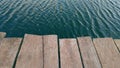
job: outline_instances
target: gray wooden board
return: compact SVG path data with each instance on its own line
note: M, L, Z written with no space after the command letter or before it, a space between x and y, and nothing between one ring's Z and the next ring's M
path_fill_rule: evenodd
M99 39L94 39L94 44L96 45L94 45L96 49L101 62L103 68L120 68L120 63L119 65L120 61L120 55L118 49L117 51L117 47L116 47L112 38L97 38Z
M119 50L120 53L120 39L116 39L114 40Z
M16 64L16 68L43 68L43 47L42 40L42 36L32 35L26 34L24 38L23 44L22 44L20 52L18 56L18 58Z
M0 46L0 68L12 68L14 61L16 56L21 42L21 38L5 38L1 41Z
M2 38L3 39L5 37L6 33L4 32L0 32L0 42Z
M95 49L91 39L90 37L79 37L78 39L77 37L79 45L81 53L83 60L83 61L85 68L101 68L101 64L100 63Z
M59 67L58 58L58 46L57 35L45 35L47 36L43 36L44 46L44 68L58 68Z
M79 51L76 39L60 39L60 54L61 64L61 68L82 68L82 65Z

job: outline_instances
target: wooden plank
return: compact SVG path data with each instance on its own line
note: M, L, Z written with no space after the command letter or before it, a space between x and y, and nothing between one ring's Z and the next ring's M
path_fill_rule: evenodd
M44 42L44 68L59 68L58 57L58 42L57 44L58 40L57 42L57 36L55 35L45 35L47 36L43 36Z
M0 40L4 38L6 34L5 32L0 32Z
M14 63L15 58L16 56L21 42L21 38L5 38L1 41L0 46L0 68L12 68Z
M5 37L6 33L4 32L0 32L0 38L1 38Z
M120 53L120 39L116 39L114 40L119 50Z
M92 41L90 37L81 37L77 39L79 40L78 41L81 53L84 65L85 68L101 68L101 65L99 60L95 49L93 45Z
M16 68L43 68L43 47L42 40L42 36L32 35L26 34L24 38L24 40L19 54L18 57L16 64Z
M119 65L120 61L120 55L116 47L112 38L97 38L99 39L94 39L95 49L96 47L97 52L101 62L103 68L120 68L120 63Z
M60 39L60 52L61 64L61 68L82 68L82 65L79 51L76 39Z

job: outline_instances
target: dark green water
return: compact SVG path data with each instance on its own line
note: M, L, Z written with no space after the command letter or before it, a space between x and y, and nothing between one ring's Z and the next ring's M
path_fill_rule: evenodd
M56 34L61 38L67 38L81 36L101 37L107 37L120 38L120 0L0 0L0 31L2 31L7 32L7 36L14 37L12 36L17 36L21 37L22 36L26 33L42 35L51 34Z

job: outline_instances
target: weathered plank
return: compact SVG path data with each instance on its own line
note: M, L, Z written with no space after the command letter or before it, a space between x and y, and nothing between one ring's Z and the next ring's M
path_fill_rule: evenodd
M120 39L116 39L114 40L119 50L120 53Z
M45 35L47 36L43 36L44 46L44 68L59 68L58 57L58 42L57 44L58 40L57 42L57 36L55 35Z
M0 46L0 68L12 68L12 67L14 63L14 61L16 56L21 42L21 38L5 38L1 41Z
M5 32L0 32L0 40L4 38L6 34Z
M82 65L80 55L79 50L76 39L60 39L60 52L61 64L61 68L82 68Z
M84 67L87 68L101 68L101 65L99 60L95 49L91 39L90 37L81 37L76 39L78 39L78 41L81 53L83 59Z
M96 47L97 52L101 62L103 68L120 68L120 63L119 65L120 61L120 55L116 47L112 38L97 38L99 39L94 39L95 49Z
M32 35L26 34L24 38L24 40L19 54L18 57L16 64L16 68L43 68L43 47L42 40L42 36Z

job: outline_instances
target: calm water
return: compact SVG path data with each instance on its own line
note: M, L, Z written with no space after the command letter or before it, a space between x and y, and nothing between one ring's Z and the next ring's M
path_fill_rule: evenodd
M60 38L64 38L82 36L102 37L107 37L120 38L120 0L0 0L0 31L4 31L8 33L7 36L12 36L10 37L17 36L22 36L25 34L23 33L28 33L41 35L52 34L57 34Z

